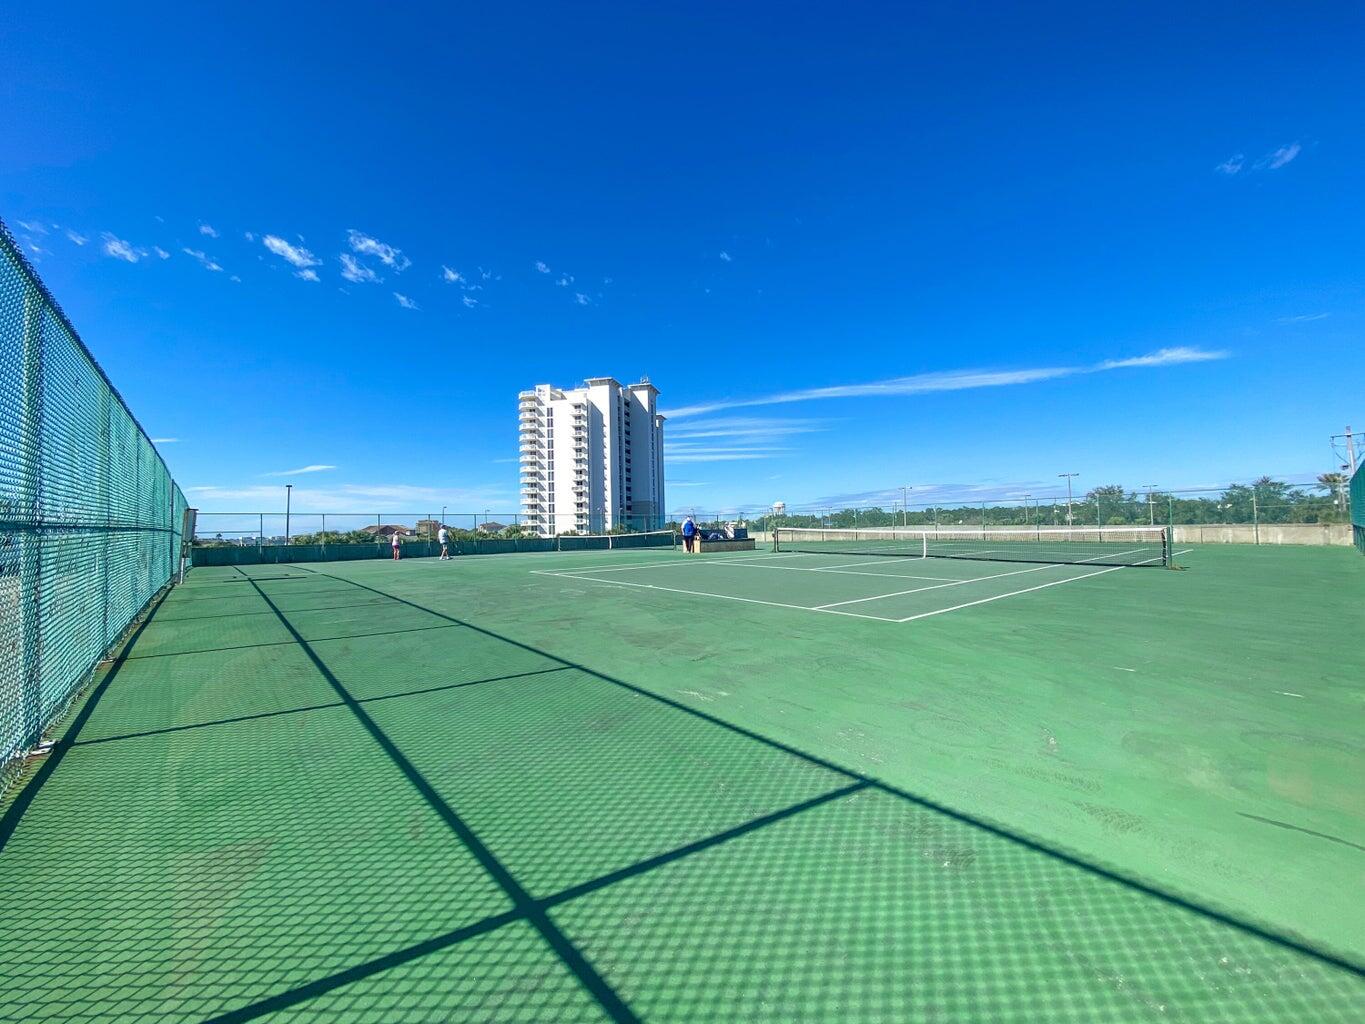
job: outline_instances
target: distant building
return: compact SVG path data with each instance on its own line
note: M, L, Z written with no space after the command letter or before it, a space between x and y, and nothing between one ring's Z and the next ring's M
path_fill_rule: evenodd
M364 526L363 531L377 538L389 539L395 534L401 537L411 536L411 531L403 525L395 525L385 524L383 525Z
M482 533L495 534L501 532L507 528L506 524L499 523L495 521L487 521L478 525L476 529Z
M625 387L612 377L589 378L581 388L566 390L543 384L519 394L520 454L523 521L527 529L544 537L567 532L600 533L618 525L652 529L662 526L664 505L663 418L657 411L658 390L646 379Z
M442 527L441 523L433 519L423 519L417 521L415 531L418 535L422 535L434 537Z

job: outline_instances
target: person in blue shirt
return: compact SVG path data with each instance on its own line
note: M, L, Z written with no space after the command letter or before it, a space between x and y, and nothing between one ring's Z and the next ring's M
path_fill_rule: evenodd
M693 553L697 546L697 535L698 531L695 523L692 517L688 514L683 523L681 529L684 547L686 553Z

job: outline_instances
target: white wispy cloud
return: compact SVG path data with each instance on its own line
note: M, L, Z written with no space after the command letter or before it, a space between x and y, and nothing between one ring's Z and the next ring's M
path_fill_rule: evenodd
M165 250L159 246L153 246L153 251L160 259L165 260L169 259L171 255L170 251Z
M849 397L900 396L1027 384L1067 377L1133 367L1154 367L1223 359L1230 355L1224 351L1210 351L1189 347L1163 348L1143 356L1105 361L1088 366L1059 366L1005 370L982 369L932 372L863 383L802 389L749 398L727 398L664 411L667 417L675 419L740 408Z
M198 228L199 234L215 239L219 237L218 231L210 225L205 223L201 223Z
M1228 175L1235 175L1241 172L1245 164L1245 156L1241 153L1237 153L1215 166L1215 171Z
M585 293L575 293L575 300L576 304L585 306L590 304L590 299Z
M561 287L566 287L573 282L573 277L565 275L560 277L557 281L556 284Z
M462 301L466 308L472 308L478 305L478 300L467 294L462 297Z
M777 453L718 450L675 453L671 451L666 452L666 460L669 465L680 464L763 460L777 457Z
M88 238L69 228L65 233L67 238L72 242L78 246L83 246L87 244Z
M1302 143L1297 140L1263 155L1248 165L1247 157L1242 153L1237 153L1215 166L1215 171L1227 175L1237 175L1245 170L1254 171L1273 171L1284 167L1298 157L1302 151Z
M727 251L722 250L719 254L719 259L724 262L731 262L732 258Z
M342 253L339 257L342 266L341 275L344 279L356 283L378 282L380 279L374 270L360 263L350 253Z
M534 264L534 268L539 272L543 274L548 274L551 272L551 268L547 264L542 261L536 261Z
M194 250L186 247L181 251L201 263L208 271L220 272L223 268L205 253L199 250Z
M411 260L406 257L401 250L355 229L348 229L348 238L352 251L358 254L378 258L382 263L396 272L400 272L411 266Z
M309 250L302 246L295 246L279 236L271 234L263 236L263 245L272 253L278 256L296 268L296 276L309 281L319 281L319 276L312 268L319 266L323 263Z
M733 444L760 444L828 429L829 420L744 416L693 419L667 425L667 435L670 441L703 439L724 440Z
M402 308L416 310L420 308L417 303L407 296L395 291L393 294L397 302Z
M325 464L311 464L306 466L284 471L269 472L262 475L270 477L279 477L292 476L334 470L338 468L337 466Z
M462 283L466 280L458 271L447 266L442 265L442 278L445 282L455 284Z
M162 438L151 438L152 443L157 444L163 444L176 443L181 439L174 437L166 437Z
M229 280L235 283L241 283L241 278L236 274L230 276Z
M246 241L250 242L254 242L256 238L255 232L249 231L245 231L243 234Z
M1331 316L1330 312L1321 312L1321 313L1297 315L1278 318L1277 323L1284 324L1309 322L1321 320Z
M47 229L43 224L36 222L31 222L19 220L15 222L22 229L31 233L43 235L47 234Z
M106 255L135 264L141 259L141 253L127 241L119 238L111 233L106 232L102 234L103 242L102 249Z
M1164 348L1142 356L1113 360L1106 360L1090 368L1077 372L1095 372L1128 367L1152 367L1221 360L1229 356L1229 352L1218 350L1212 351L1183 346Z
M1292 161L1300 154L1302 147L1300 142L1296 141L1288 145L1280 147L1272 152L1267 154L1257 163L1257 167L1272 170L1280 169Z

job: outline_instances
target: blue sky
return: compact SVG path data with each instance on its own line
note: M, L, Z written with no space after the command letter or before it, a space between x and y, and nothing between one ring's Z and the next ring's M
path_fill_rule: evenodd
M338 510L516 509L516 391L542 381L570 385L587 376L652 377L669 412L668 504L678 510L876 498L909 483L924 501L973 485L999 494L1046 493L1063 470L1081 473L1077 482L1208 486L1267 473L1301 479L1336 467L1326 438L1365 416L1365 192L1362 188L1365 15L1350 6L957 6L698 4L648 12L639 5L430 6L295 5L249 13L146 4L132 10L54 3L9 12L0 38L0 212L154 439L191 499L205 509L278 508L283 483L296 484L296 507Z

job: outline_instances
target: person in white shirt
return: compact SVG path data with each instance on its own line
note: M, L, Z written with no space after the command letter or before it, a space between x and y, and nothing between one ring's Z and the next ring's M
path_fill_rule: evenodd
M438 538L441 548L440 560L449 560L448 545L449 535L446 527L443 524L438 531Z
M394 560L400 560L400 541L398 532L396 530L391 536L392 556Z

